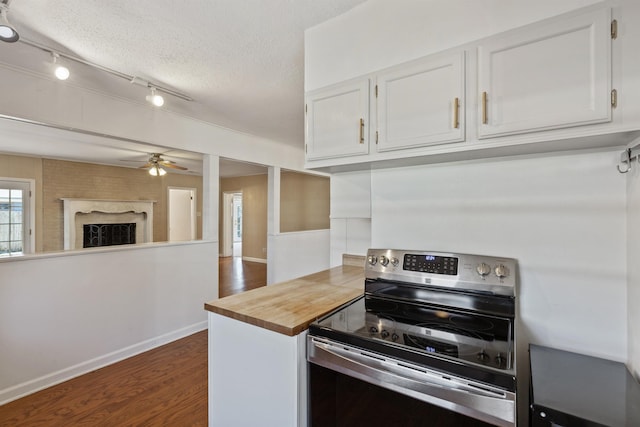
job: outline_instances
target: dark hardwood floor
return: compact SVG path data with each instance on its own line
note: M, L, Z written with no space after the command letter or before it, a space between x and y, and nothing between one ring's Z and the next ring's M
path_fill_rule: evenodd
M241 257L221 257L219 260L219 296L222 297L257 288L266 285L267 264L262 263L243 261Z
M0 427L114 426L207 426L207 330L195 334L38 392L0 406ZM220 297L226 296L266 285L266 264L244 261L239 257L220 258L219 281Z
M207 426L207 330L195 334L38 392L0 407L0 427L33 426Z

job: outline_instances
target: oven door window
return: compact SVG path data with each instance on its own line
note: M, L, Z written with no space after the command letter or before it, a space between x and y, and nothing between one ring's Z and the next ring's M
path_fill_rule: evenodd
M476 427L483 427L492 425L471 417L424 402L410 397L315 364L309 364L309 425L315 427L342 427L361 426L374 427L431 425L436 426Z

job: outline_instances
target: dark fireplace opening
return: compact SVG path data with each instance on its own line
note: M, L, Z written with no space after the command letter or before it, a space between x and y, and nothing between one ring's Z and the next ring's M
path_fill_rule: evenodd
M136 223L119 223L117 224L87 224L83 225L83 248L99 247L104 246L136 244Z

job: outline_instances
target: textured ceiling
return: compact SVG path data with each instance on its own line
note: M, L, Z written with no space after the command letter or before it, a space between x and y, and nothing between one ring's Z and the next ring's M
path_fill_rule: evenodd
M22 37L129 75L136 76L189 95L194 99L187 111L180 111L179 103L166 96L167 108L234 129L299 147L303 147L303 102L304 30L347 11L365 0L70 0L60 1L38 0L12 0L8 17ZM2 61L11 61L3 52Z

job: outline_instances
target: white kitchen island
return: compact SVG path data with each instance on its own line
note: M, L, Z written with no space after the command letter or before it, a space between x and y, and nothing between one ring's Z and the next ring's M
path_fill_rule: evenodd
M209 321L208 413L210 427L244 426L286 427L307 426L307 378L306 343L307 327L312 321L345 303L363 294L364 271L361 263L360 266L345 265L287 282L256 289L224 298L205 304Z

